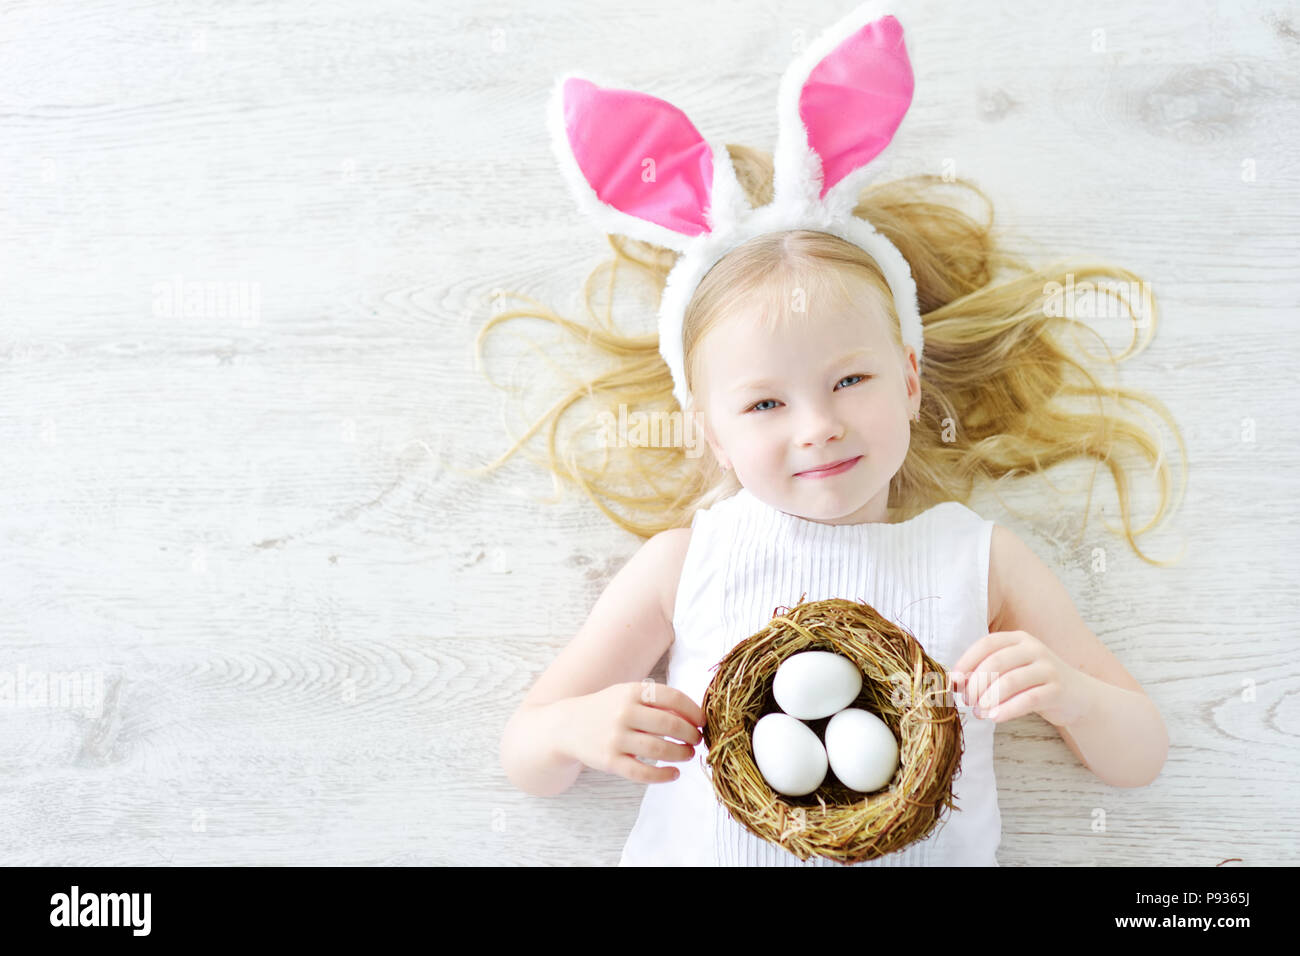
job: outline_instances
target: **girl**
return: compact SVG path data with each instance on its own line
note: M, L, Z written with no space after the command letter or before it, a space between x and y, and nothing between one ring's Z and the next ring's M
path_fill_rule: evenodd
M961 210L950 186L987 198L974 184L922 176L867 186L872 160L888 144L911 100L912 76L898 21L865 3L811 45L781 78L777 148L771 157L746 147L711 148L673 106L643 94L601 87L571 73L557 85L550 118L558 156L580 203L606 228L619 263L641 270L660 296L659 335L624 335L608 316L588 329L541 308L497 314L482 330L524 315L549 320L615 359L614 367L581 381L550 413L550 469L579 485L614 522L647 540L606 587L581 630L530 690L504 730L500 759L511 782L531 794L555 795L570 787L584 766L650 784L620 864L802 864L795 856L741 828L714 797L703 762L701 701L713 667L733 645L762 628L776 607L832 597L864 600L905 627L948 672L962 719L965 749L953 789L957 808L926 840L862 865L995 865L1001 830L992 757L995 724L1036 713L1053 725L1080 760L1111 786L1142 786L1159 775L1169 744L1161 715L1141 687L1083 622L1060 581L1015 534L966 507L975 482L1031 473L1081 455L1107 465L1115 479L1127 542L1145 560L1130 528L1127 483L1117 455L1126 445L1147 457L1161 483L1158 523L1169 503L1170 474L1160 443L1107 405L1134 399L1152 406L1183 440L1162 402L1124 389L1104 387L1066 348L1068 334L1089 328L1059 307L1060 290L1082 290L1091 279L1139 285L1129 271L1089 264L1032 269L997 247L990 213L982 223ZM583 465L589 442L557 455L558 422L584 396L598 406L600 468ZM647 441L646 416L661 425L674 441ZM645 679L667 651L666 683ZM488 470L496 468L540 427L540 421ZM630 518L612 510L606 500L634 509ZM1067 407L1070 396L1084 396L1087 408Z

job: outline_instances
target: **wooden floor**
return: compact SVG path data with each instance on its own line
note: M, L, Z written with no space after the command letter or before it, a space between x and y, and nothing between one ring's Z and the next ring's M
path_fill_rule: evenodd
M575 317L577 287L608 247L570 200L545 139L544 103L554 76L575 68L671 99L712 139L772 147L777 79L796 49L852 6L823 0L761 4L744 20L737 4L286 3L252 5L84 3L69 12L31 1L7 6L0 44L0 440L0 861L11 864L616 864L644 788L588 769L562 797L531 798L507 782L496 751L505 721L639 543L575 493L549 504L550 479L524 459L481 481L456 472L494 459L525 424L472 363L472 343L500 288L521 290ZM1020 533L1065 581L1087 621L1155 699L1172 733L1169 761L1152 786L1125 791L1102 784L1036 715L1000 726L996 740L1005 865L1274 865L1300 862L1300 603L1297 585L1297 402L1300 14L1287 3L922 3L899 9L917 74L915 102L888 159L890 174L952 171L984 186L1022 251L1045 260L1072 253L1123 264L1150 281L1163 311L1153 345L1122 369L1121 382L1159 394L1184 427L1193 463L1184 509L1144 547L1185 560L1172 570L1143 564L1105 525L1119 520L1112 483L1103 475L1080 539L1082 497L1058 501L1042 478L978 496L971 506ZM547 370L498 357L486 369L499 382ZM1053 483L1081 489L1091 469L1062 468ZM1150 481L1137 489L1139 518L1155 503ZM542 346L549 332L521 325Z

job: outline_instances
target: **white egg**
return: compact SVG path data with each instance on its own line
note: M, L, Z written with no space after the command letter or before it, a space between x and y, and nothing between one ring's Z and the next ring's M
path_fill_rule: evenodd
M762 776L777 792L791 796L801 796L816 790L825 778L828 765L827 755L821 741L812 729L789 715L771 712L755 724L752 739L754 757Z
M856 698L861 690L863 678L858 666L842 655L824 651L807 651L794 654L781 663L773 680L773 693L779 707L788 715L803 720L817 719L830 716L850 705Z
M868 793L884 788L893 777L899 765L899 749L897 740L887 724L875 714L858 708L848 708L832 716L825 730L825 748L831 768L842 783L853 790Z

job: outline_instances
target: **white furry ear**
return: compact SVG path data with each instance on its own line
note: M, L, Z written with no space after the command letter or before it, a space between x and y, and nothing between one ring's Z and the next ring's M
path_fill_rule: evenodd
M553 90L548 111L548 124L552 148L578 205L605 231L683 251L690 240L733 222L749 208L725 148L710 146L683 112L666 101L644 93L599 85L577 72L561 75Z
M890 142L912 102L914 79L898 19L885 13L881 2L865 2L817 38L783 73L778 96L778 132L774 160L774 202L825 204L835 217L851 211L862 188L873 178L877 167L870 164Z

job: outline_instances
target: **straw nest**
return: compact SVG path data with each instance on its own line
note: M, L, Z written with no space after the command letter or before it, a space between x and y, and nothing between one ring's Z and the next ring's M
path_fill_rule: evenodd
M737 644L719 663L701 704L706 718L703 733L714 791L733 819L757 836L778 845L804 861L815 855L846 864L873 859L899 850L930 835L955 805L951 787L964 749L960 715L951 702L946 671L927 654L916 639L863 602L830 599L777 608L764 629ZM829 770L820 788L799 798L778 794L762 777L752 753L752 733L759 718L779 710L771 690L778 666L792 654L813 650L832 651L853 660L863 673L863 689L851 706L872 711L890 727L899 743L899 767L888 787L867 795L847 788ZM820 738L830 718L804 721Z

